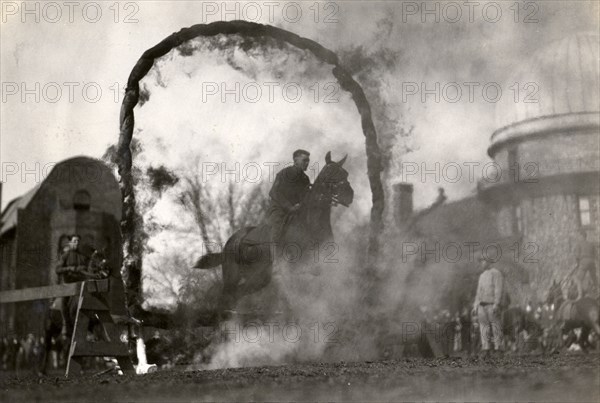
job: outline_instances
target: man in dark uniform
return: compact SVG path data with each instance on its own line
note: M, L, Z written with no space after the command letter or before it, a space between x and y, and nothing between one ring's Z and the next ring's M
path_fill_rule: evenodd
M273 185L269 193L270 199L270 206L267 212L267 220L270 227L271 242L277 243L283 234L287 217L300 209L301 205L311 186L309 177L305 174L310 160L310 152L298 148L293 154L293 165L282 170L277 174Z
M73 275L79 271L85 271L87 268L87 259L79 250L80 235L75 234L70 237L69 242L69 249L62 255L56 271L58 275L59 283L67 283L79 280L73 279ZM65 297L60 300L60 308L63 319L62 335L67 335L71 329L67 329L67 326L71 326L69 319L69 310L68 308L69 298Z

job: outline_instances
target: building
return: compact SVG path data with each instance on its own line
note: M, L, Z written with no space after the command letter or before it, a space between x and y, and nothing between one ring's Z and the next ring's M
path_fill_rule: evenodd
M400 228L401 245L395 245L403 262L408 263L409 272L405 278L405 298L413 303L433 309L446 309L454 313L471 306L479 273L477 257L482 253L497 260L496 267L502 271L512 291L511 298L525 286L527 289L529 281L528 274L523 264L514 259L520 241L519 237L511 235L503 236L499 231L497 225L497 213L492 205L485 203L478 195L447 203L442 191L435 202L425 209L411 214L406 209L408 196L413 192L411 184L402 183L394 186L397 210L395 216L409 217L404 220L396 220Z
M598 245L600 196L599 185L600 171L600 74L598 65L600 42L598 33L582 33L565 38L540 51L510 79L509 83L535 83L534 90L539 90L538 102L499 102L496 113L498 128L492 135L488 155L501 167L503 175L496 183L482 183L479 196L497 210L497 226L501 234L518 236L524 249L520 259L529 272L533 294L539 300L544 298L553 279L562 281L575 265L575 242L579 227L586 230L588 240Z
M516 100L509 96L496 105L497 130L492 134L488 154L496 164L498 175L483 178L479 184L476 197L445 204L440 204L401 220L412 237L430 241L450 242L479 241L483 246L496 243L501 249L507 273L519 273L509 287L513 303L523 304L527 301L543 301L553 280L563 280L575 265L575 243L579 228L585 229L588 241L599 245L600 203L600 110L599 35L595 33L581 33L555 42L533 55L530 61L523 64L507 82L506 88L516 85L528 93ZM407 201L413 189L404 184L396 187L396 209L412 209L412 201ZM407 217L407 211L395 213L395 217Z
M81 236L81 249L84 254L90 254L93 249L106 249L110 268L114 268L111 280L111 287L122 287L119 270L121 265L121 244L119 224L121 217L121 195L118 183L109 167L101 161L82 156L69 159L56 164L46 177L30 191L9 203L0 216L0 290L8 290L48 285L58 283L55 270L59 257L68 241L68 236L76 233ZM43 329L43 320L49 301L36 301L25 303L0 305L0 318L3 333L15 332L22 335L30 332L40 334Z

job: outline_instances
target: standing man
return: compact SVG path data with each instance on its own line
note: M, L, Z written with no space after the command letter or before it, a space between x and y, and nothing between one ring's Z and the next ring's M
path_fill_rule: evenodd
M578 238L575 250L576 260L576 267L573 274L573 278L577 288L578 288L578 300L582 297L584 291L588 291L590 295L590 288L586 286L585 276L589 274L593 287L594 292L597 292L599 284L596 269L596 250L595 245L587 241L586 232L584 228L579 228Z
M309 177L305 174L310 160L310 153L305 150L299 149L293 152L293 165L282 170L277 174L273 185L269 193L270 199L270 206L267 212L267 220L270 227L270 234L271 242L275 243L279 241L284 232L286 220L289 214L296 212L300 209L301 205L311 186Z
M492 336L494 348L497 352L501 351L502 341L502 332L500 310L504 286L502 273L498 269L494 268L489 258L482 256L479 259L480 268L482 272L479 278L475 299L473 306L473 313L477 315L480 330L481 340L481 348L484 352L484 357L489 357L490 353L490 336Z
M74 233L69 240L69 249L62 255L56 271L60 283L67 283L75 281L79 281L71 277L79 271L85 271L87 268L87 259L79 250L80 236ZM63 336L70 334L72 324L69 317L69 297L64 297L59 300L63 322L62 333Z

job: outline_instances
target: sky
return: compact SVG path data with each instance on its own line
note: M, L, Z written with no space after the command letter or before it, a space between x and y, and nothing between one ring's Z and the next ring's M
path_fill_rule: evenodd
M128 75L142 53L173 32L193 24L238 19L271 24L316 41L331 50L341 53L360 46L368 58L378 52L397 56L392 63L373 67L374 80L381 80L380 95L388 109L379 113L401 116L397 128L412 133L402 140L412 152L396 151L396 162L433 170L439 164L489 161L486 151L497 120L493 89L500 87L504 96L513 95L505 81L540 48L580 31L598 31L598 3L578 1L480 2L470 9L461 2L236 2L158 1L73 3L72 9L62 3L17 2L3 1L0 27L2 100L0 107L0 151L2 191L2 207L43 180L49 165L79 154L98 157L118 139L119 110ZM230 60L218 52L200 51L189 57L168 54L145 80L151 95L149 102L136 109L136 129L147 146L149 159L177 169L198 155L203 162L262 166L261 179L269 175L264 162L288 163L295 148L310 148L313 162L322 160L329 149L337 159L348 152L347 166L358 198L351 214L366 217L370 206L363 138L358 113L348 94L336 92L330 69L311 56L273 51L267 55L229 54ZM474 194L476 182L464 178L457 182L401 176L397 166L390 180L415 183L415 206L422 209L433 201L441 185L451 201ZM222 88L237 84L250 90L258 86L263 94L257 102L247 101L254 93L243 93L241 101L221 100ZM277 82L274 102L269 102L266 83ZM303 90L299 101L290 101L298 84ZM335 92L335 102L324 102L329 90ZM470 100L467 83L477 83ZM282 92L281 87L293 84L290 94ZM486 99L481 88L491 88ZM435 93L421 98L427 88ZM231 67L231 59L242 67Z

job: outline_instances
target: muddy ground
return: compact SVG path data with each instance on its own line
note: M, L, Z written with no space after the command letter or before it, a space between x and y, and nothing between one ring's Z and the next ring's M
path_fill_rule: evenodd
M49 376L41 378L4 373L0 375L0 402L96 401L101 402L117 401L140 402L190 401L275 401L324 401L396 401L419 400L454 401L579 401L600 402L600 355L562 354L548 356L502 357L487 361L476 358L420 359L409 359L369 362L312 363L202 371L187 371L183 368L165 370L141 376L120 376L113 373L101 375L88 374L78 378L66 379L60 376Z

